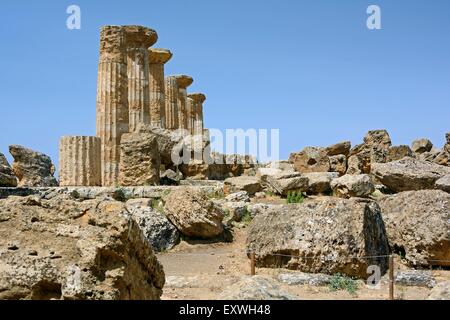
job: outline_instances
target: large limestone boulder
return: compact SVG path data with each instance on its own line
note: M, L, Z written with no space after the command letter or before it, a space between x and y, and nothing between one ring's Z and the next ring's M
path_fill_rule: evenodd
M163 269L156 258L150 245L145 239L138 225L128 212L123 203L112 200L89 200L81 202L62 196L49 200L44 200L34 196L28 197L11 197L0 201L0 299L53 299L122 300L160 299L165 279Z
M132 133L122 134L121 143L120 170L120 186L142 186L159 185L160 177L160 169L161 163L158 145L158 139L156 135L149 133L134 132Z
M305 272L333 274L340 273L355 277L366 278L368 265L379 265L383 274L387 269L387 257L375 257L389 254L388 242L379 206L375 202L363 199L341 199L329 197L292 205L286 205L265 211L255 216L250 228L247 240L247 250L254 250L257 258L257 265L261 267L285 267Z
M450 193L450 174L449 174L445 176L436 181L436 188Z
M163 196L164 206L164 213L183 235L194 238L203 238L201 239L215 238L223 233L223 226L222 221L225 213L215 204L200 190L193 187L186 187L175 190L172 190L168 195Z
M392 145L390 137L386 130L373 130L368 132L364 138L364 142L366 149L370 151L370 159L371 163L382 163L386 162L389 149Z
M17 185L17 179L14 174L14 173L7 160L5 156L1 153L0 154L0 187L16 187Z
M13 145L9 147L9 151L14 158L14 162L12 166L14 173L18 179L18 187L49 187L58 185L57 181L54 177L55 168L49 156L18 145Z
M346 156L341 154L341 155L330 156L330 171L339 173L340 176L344 175L347 171L347 164L348 166L347 158Z
M277 161L272 161L262 166L262 167L267 168L277 169L285 171L294 171L294 168L291 163L288 162L290 161L283 160L279 160Z
M219 297L220 300L298 300L298 298L282 289L276 280L260 276L243 276L242 278L224 290Z
M432 150L433 146L432 142L429 140L424 138L422 139L418 139L412 142L412 150L413 152L418 154L422 154L426 152L430 152Z
M160 174L160 183L161 185L172 186L176 186L180 184L180 182L183 178L183 174L180 172L176 172L170 169L166 170Z
M402 145L398 146L393 146L389 147L387 153L386 158L386 162L390 162L403 159L403 158L408 157L415 158L415 155L409 146L405 145Z
M440 156L441 152L442 151L436 148L432 148L432 150L428 152L425 152L421 154L416 154L416 158L423 161L434 162L435 162L437 157Z
M299 191L307 191L309 185L308 184L309 181L308 178L297 172L292 172L286 171L267 178L266 183L267 189L276 194L283 196L287 196L289 192L294 191L298 192Z
M181 132L168 130L156 127L146 124L139 124L135 132L138 133L143 133L150 134L152 137L155 136L157 141L161 162L164 165L168 168L174 165L173 159L181 161L182 157L184 138Z
M226 194L229 194L241 191L246 191L249 195L253 195L258 192L262 190L261 186L260 181L257 177L251 176L241 176L229 178L224 181L224 189Z
M371 165L374 163L384 163L388 160L389 150L392 144L388 132L385 130L373 130L368 132L364 138L364 143L355 146L351 149L348 160L348 165L347 174L371 174Z
M434 160L435 163L440 164L438 165L450 166L450 133L447 133L446 136L446 143L443 148L442 151L438 154Z
M401 160L383 164L376 163L372 165L372 173L386 186L394 192L413 190L434 189L436 181L445 175L450 173L450 168L419 160L407 157Z
M349 174L358 175L356 174L370 173L370 154L368 153L361 153L353 155L352 155L348 158L347 165L347 169L346 173Z
M241 191L239 192L233 193L227 196L226 196L225 200L229 202L250 202L250 198L247 192L245 191Z
M284 172L282 170L278 168L266 167L262 167L264 168L258 168L257 172L256 173L256 177L259 179L261 186L266 187L268 178L273 177Z
M389 242L394 252L398 253L403 256L411 265L425 265L450 266L450 194L439 190L423 190L404 192L390 196L386 196L378 201L381 208L387 231ZM446 262L436 260L448 260Z
M330 156L343 155L348 156L349 153L351 149L351 142L349 141L345 141L330 146L326 148L327 155Z
M127 209L138 224L144 235L155 251L160 252L172 249L176 245L179 243L180 235L176 228L161 211L157 211L149 206L148 199L133 199L126 202Z
M243 175L248 175L247 172L251 171L258 164L255 158L249 155L227 154L225 157L225 163L227 167L227 171L233 176L235 177Z
M209 176L210 169L210 165L206 163L202 160L192 160L187 163L183 163L183 164L179 166L179 169L182 174L186 179L193 180L207 180ZM220 177L220 175L217 176Z
M331 182L339 177L339 173L333 172L319 172L317 173L307 173L303 174L303 178L307 178L307 185L308 183L307 192L309 194L326 194L331 192Z
M335 179L331 182L331 187L333 191L334 196L342 198L361 197L363 198L368 197L376 190L369 175L362 174L360 175L345 175L339 178Z
M306 147L301 151L297 153L293 153L290 155L289 162L292 163L295 170L302 173L315 172L326 172L330 171L330 161L329 157L325 148L310 147Z

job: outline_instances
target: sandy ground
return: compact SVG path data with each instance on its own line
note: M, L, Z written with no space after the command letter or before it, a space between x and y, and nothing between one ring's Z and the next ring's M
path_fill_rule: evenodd
M245 250L247 227L234 228L234 241L230 243L211 243L198 241L190 242L182 242L170 252L159 254L158 258L163 265L166 275L167 283L164 289L163 300L212 300L217 299L221 292L228 286L239 280L240 275L250 275L250 261L247 257ZM333 292L326 286L322 287L305 285L297 285L291 286L280 282L281 288L298 297L302 300L353 299L388 299L389 293L387 281L382 281L380 289L369 289L363 281L358 281L358 290L354 296L346 291L339 291ZM401 286L395 285L395 299L414 300L426 299L431 289L421 287ZM262 269L258 268L255 273L269 277L275 277L280 273L290 272L282 269ZM438 282L450 279L450 271L444 271L434 270L433 274ZM397 268L404 270L404 266L398 265Z

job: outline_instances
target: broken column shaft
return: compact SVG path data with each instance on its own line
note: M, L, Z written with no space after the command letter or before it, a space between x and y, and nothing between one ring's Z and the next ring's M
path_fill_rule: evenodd
M60 138L59 153L59 174L60 186L101 186L101 165L99 156L101 152L101 139L97 137L81 136L69 136Z

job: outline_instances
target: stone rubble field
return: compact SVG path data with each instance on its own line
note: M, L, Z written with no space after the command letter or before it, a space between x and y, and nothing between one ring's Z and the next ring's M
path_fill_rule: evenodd
M378 130L367 133L363 144L352 147L348 141L324 148L309 147L291 155L289 160L270 163L196 164L183 172L178 167L158 186L86 187L60 187L53 176L54 167L49 156L18 146L10 147L14 162L11 167L0 153L0 299L342 299L387 299L388 255L396 256L396 299L449 299L450 285L450 133L443 149L437 151L427 139L414 141L411 146L393 146L387 131ZM383 274L379 290L366 287L367 267L377 265ZM337 275L355 282L356 292L329 290ZM249 276L250 268L249 251L256 254L257 276ZM214 172L221 178L213 180L209 173ZM292 202L292 194L301 195Z

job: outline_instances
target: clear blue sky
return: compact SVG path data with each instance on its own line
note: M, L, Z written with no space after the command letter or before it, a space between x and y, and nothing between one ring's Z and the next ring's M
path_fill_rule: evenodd
M45 1L1 0L0 36L2 43L0 53L0 151L8 155L8 144L20 144L47 153L58 163L58 138L63 135L95 135L95 100L100 26L108 24L138 24L151 27L158 31L159 40L156 46L171 49L175 56L166 67L167 74L184 73L194 77L196 83L189 89L206 93L205 114L206 126L216 128L279 128L281 137L281 158L287 158L290 152L299 150L308 145L327 145L343 140L359 143L368 129L387 128L395 144L409 144L415 138L428 137L439 147L443 146L445 132L450 130L450 0L374 0L370 1L360 0L253 0L249 1L227 0L158 1L150 0L106 1L99 0ZM366 8L372 3L382 8L382 31L369 31L366 27ZM66 8L72 4L80 5L82 12L82 30L69 31L66 27Z

